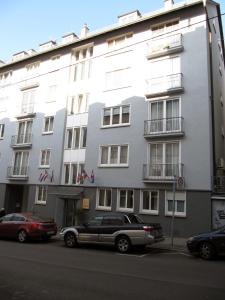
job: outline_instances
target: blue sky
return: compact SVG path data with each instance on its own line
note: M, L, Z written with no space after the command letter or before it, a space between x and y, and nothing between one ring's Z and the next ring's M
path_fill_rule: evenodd
M43 43L49 40L60 40L63 35L70 32L75 32L78 36L84 23L87 23L91 31L116 23L118 15L137 9L143 14L149 12L159 9L163 7L163 0L82 0L84 1L75 0L0 0L0 10L1 14L0 21L0 59L6 61L10 59L13 54L24 50L37 49L39 44ZM225 13L225 0L221 0L221 13ZM223 24L225 21L225 17L223 17ZM178 0L175 3L183 1Z

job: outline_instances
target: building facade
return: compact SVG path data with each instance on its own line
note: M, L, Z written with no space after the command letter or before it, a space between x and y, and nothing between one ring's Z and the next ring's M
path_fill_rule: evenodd
M78 38L74 33L63 36L61 43L50 41L40 45L38 51L32 50L15 54L11 61L0 65L0 204L7 212L30 211L55 219L60 227L73 224L99 212L138 213L146 222L160 222L166 234L170 234L174 202L174 235L187 236L196 232L209 230L213 227L212 202L222 198L217 192L224 174L224 53L222 25L219 5L212 1L195 0L176 4L167 0L163 9L143 16L137 11L119 16L117 25L91 33L85 24Z

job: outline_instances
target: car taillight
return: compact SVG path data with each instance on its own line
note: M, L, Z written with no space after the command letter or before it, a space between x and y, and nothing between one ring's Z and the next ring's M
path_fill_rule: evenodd
M147 232L152 232L153 231L153 227L149 226L143 226L144 231Z
M41 225L38 223L31 223L31 228L34 229L40 229Z

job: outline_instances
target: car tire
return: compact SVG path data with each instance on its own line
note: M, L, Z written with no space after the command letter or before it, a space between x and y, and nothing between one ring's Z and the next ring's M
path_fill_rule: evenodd
M115 244L117 251L124 254L129 252L131 249L131 243L128 237L126 236L121 236L117 237Z
M66 233L66 234L64 238L65 245L70 248L73 248L77 246L77 240L75 234L73 232L70 232Z
M27 232L24 230L20 230L18 233L17 238L20 243L25 243L27 241L28 237Z
M215 255L215 250L212 244L208 243L209 242L205 242L201 244L199 248L199 254L202 259L208 260L212 259Z

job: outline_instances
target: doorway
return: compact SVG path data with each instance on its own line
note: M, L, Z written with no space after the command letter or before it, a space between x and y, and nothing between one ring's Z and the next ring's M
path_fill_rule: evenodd
M28 187L23 185L12 184L8 184L6 187L5 206L6 213L13 213L18 212L16 213L22 212L26 212L27 210L28 203L27 202L28 191Z
M76 225L76 205L77 201L74 199L64 199L64 226L72 226Z

